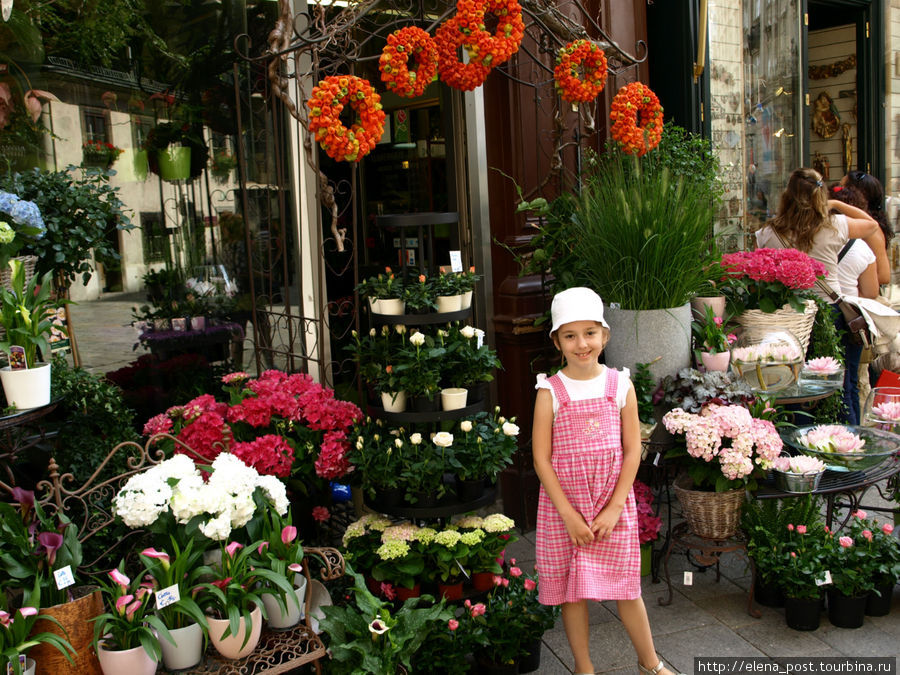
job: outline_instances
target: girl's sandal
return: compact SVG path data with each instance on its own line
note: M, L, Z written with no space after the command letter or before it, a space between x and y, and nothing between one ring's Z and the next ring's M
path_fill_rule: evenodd
M652 668L647 668L642 665L638 661L638 665L640 672L644 675L658 675L661 671L665 669L666 667L663 661L659 660L658 664ZM677 673L677 675L685 675L682 673Z

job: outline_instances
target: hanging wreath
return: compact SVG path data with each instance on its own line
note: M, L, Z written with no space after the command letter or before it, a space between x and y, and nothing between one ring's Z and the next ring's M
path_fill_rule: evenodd
M385 115L378 95L367 80L354 76L328 76L316 86L306 104L309 109L309 130L328 155L337 161L358 161L371 151L383 135ZM356 113L357 121L348 130L340 120L340 114L348 103Z
M438 72L441 80L450 86L463 91L470 91L483 84L490 72L490 68L475 62L463 63L458 59L458 49L462 46L471 52L477 38L470 35L469 20L466 16L458 15L443 22L437 29L434 40L436 44L438 53Z
M623 152L642 156L659 144L663 127L663 110L658 98L650 88L639 82L634 82L622 87L613 99L610 115L612 121L611 136L619 145Z
M466 42L470 60L492 69L506 61L517 52L524 34L524 25L521 6L518 0L457 0L457 19L463 32L468 34L471 39ZM486 30L486 18L489 14L497 18L497 25L492 34Z
M589 102L596 98L606 84L608 72L606 54L595 44L585 38L571 42L559 50L554 75L556 88L560 96L568 102Z
M421 96L436 74L438 66L438 51L433 39L423 29L413 26L408 26L395 31L388 36L386 45L379 60L380 77L389 90L403 97L410 98ZM413 71L408 68L411 56L417 65Z

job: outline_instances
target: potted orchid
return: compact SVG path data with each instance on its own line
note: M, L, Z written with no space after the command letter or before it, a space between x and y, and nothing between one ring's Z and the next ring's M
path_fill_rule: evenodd
M237 659L245 657L255 649L261 635L262 621L266 616L261 597L263 584L277 591L277 603L284 607L284 598L294 593L292 587L285 576L255 564L254 554L262 547L263 542L259 541L245 547L238 542L221 543L221 563L201 567L199 572L212 580L202 584L198 602L208 615L209 635L212 644L221 655L229 659Z
M196 665L201 660L205 634L209 628L206 617L190 593L200 581L199 569L202 552L194 547L194 542L190 540L182 549L173 536L170 543L171 554L151 548L144 549L139 555L147 579L151 581L153 590L156 595L157 615L170 633L159 641L163 663L168 670L186 669Z
M160 618L153 613L155 595L139 576L133 580L125 575L121 565L107 573L112 582L100 581L101 591L106 598L108 611L94 619L94 643L104 675L120 675L125 672L137 675L153 675L161 658L161 654L158 637L171 640L168 629Z

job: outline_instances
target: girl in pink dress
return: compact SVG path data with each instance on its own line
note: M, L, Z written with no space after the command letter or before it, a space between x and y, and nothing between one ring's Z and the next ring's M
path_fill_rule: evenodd
M594 673L589 646L588 600L617 600L619 615L637 653L640 671L646 675L669 674L655 650L646 611L641 597L639 544L636 507L632 487L640 463L641 446L636 397L628 375L601 365L598 359L609 337L601 298L589 288L570 288L553 297L551 336L566 365L553 377L538 376L533 432L533 463L541 482L536 539L540 603L562 606L562 619L575 662L576 675Z

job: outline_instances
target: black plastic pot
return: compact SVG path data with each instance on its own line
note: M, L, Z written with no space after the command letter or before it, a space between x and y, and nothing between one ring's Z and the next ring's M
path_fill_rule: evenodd
M867 594L856 596L847 596L833 588L828 590L827 596L828 602L828 619L835 626L843 628L861 628L864 622Z
M821 598L804 599L785 597L785 616L787 625L794 630L803 631L813 631L819 629L822 605L821 604Z

